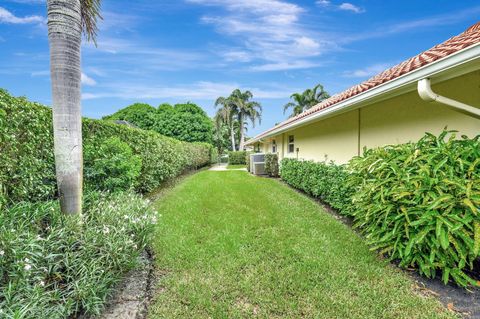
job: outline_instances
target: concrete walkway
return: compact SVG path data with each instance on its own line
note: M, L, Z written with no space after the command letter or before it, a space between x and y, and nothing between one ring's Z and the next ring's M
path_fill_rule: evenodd
M220 163L218 164L213 166L208 170L213 171L247 171L247 169L246 168L228 169L227 168L227 164L225 163Z

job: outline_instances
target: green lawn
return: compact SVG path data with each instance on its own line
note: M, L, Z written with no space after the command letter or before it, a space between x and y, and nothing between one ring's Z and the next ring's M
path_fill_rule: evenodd
M323 211L315 202L285 186L276 180L255 177L241 171L222 172L204 171L187 178L167 193L155 204L162 216L158 226L155 246L157 265L166 274L160 280L160 289L150 309L149 318L343 318L454 318L453 314L446 312L438 301L423 296L413 291L411 282L403 273L376 256L355 233Z
M236 165L232 164L228 164L227 169L237 169L246 168L246 165L240 164Z

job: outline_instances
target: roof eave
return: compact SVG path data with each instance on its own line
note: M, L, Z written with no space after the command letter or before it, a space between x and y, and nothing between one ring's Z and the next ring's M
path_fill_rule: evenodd
M265 132L249 140L244 144L248 145L258 142L262 139L277 135L297 127L302 126L321 119L366 106L390 97L392 92L397 91L401 94L406 91L401 90L410 87L407 91L415 90L415 85L420 79L441 77L443 73L450 73L448 78L460 75L453 72L448 72L456 68L461 69L461 74L469 73L470 68L459 68L469 63L480 61L480 43L464 49L431 63L403 75L397 78L354 96L350 98L312 114L266 133ZM474 66L478 69L480 67L478 64ZM442 80L448 79L444 77Z

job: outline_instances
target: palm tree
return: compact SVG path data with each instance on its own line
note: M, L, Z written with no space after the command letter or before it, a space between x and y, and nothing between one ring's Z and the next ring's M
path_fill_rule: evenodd
M244 148L245 136L245 122L250 121L254 127L257 120L260 124L261 120L261 116L262 108L259 102L251 101L253 94L249 91L241 92L238 88L232 92L230 97L231 101L235 107L237 111L238 121L240 123L239 127L240 135L239 149L241 152Z
M295 116L307 110L326 99L330 97L329 93L325 91L323 85L319 84L312 89L308 89L301 93L294 93L289 97L295 101L291 102L284 105L283 109L285 115L285 112L292 107L293 111L290 117Z
M234 106L231 102L231 98L219 97L215 103L215 107L222 106L217 112L215 116L215 120L217 125L221 122L228 126L229 130L230 130L230 134L232 149L234 152L236 149L235 135L234 124L235 120L236 110Z
M100 5L100 0L47 0L48 34L50 49L53 121L56 175L62 212L70 214L80 214L82 209L83 171L82 140L81 104L81 37L83 32L88 40L95 40L97 29L97 19L101 18L99 13Z

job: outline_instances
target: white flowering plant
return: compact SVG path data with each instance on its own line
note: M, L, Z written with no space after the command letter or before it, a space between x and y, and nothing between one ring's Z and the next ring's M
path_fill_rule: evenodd
M157 214L141 196L131 193L95 193L89 195L85 202L84 213L81 220L75 216L69 216L61 214L57 200L38 203L22 203L2 209L0 213L0 300L1 318L66 318L80 313L99 314L112 287L121 279L123 274L135 267L140 253L148 246L157 220Z

